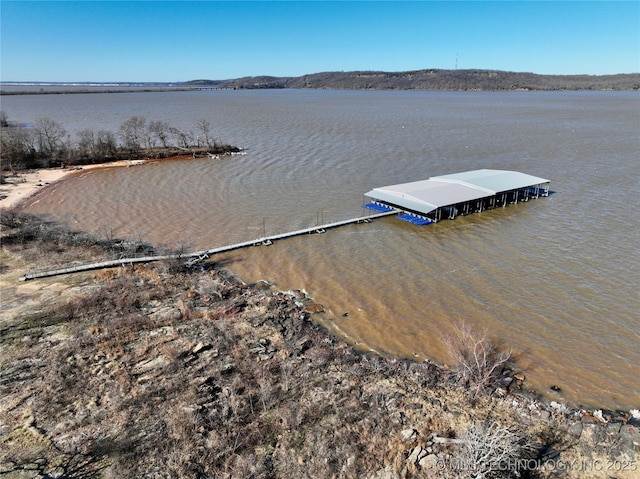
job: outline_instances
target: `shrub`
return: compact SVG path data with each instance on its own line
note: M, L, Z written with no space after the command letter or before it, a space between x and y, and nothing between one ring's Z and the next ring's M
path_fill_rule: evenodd
M457 469L461 469L469 473L468 477L476 479L509 477L519 477L523 469L531 473L532 467L529 459L533 458L534 447L528 439L517 432L501 426L494 422L490 424L474 424L463 434L459 443L459 452Z
M480 332L474 331L467 323L461 323L457 326L456 335L449 337L446 341L449 352L455 362L453 371L457 380L467 386L474 397L496 386L502 374L502 370L508 364L511 357L511 351L499 351L494 342L489 338L486 330Z

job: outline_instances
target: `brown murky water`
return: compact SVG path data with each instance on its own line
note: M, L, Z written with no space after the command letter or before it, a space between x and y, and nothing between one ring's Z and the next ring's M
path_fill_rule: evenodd
M123 121L134 114L195 130L197 119L209 119L219 139L246 148L248 154L219 161L195 160L84 172L44 190L23 206L27 211L49 215L79 229L203 249L362 214L363 193L374 187L478 168L512 169L551 180L552 196L421 228L391 218L230 253L220 258L226 269L246 280L268 279L282 288L303 288L329 309L321 321L359 346L387 353L448 361L441 341L460 320L488 330L518 354L531 386L559 399L596 407L625 408L640 407L640 368L638 194L640 146L640 94L628 92L478 93L279 91L141 93L4 97L2 107L12 120L29 122L43 115L60 121L71 132L84 128L116 130ZM550 385L560 385L562 394L549 392Z

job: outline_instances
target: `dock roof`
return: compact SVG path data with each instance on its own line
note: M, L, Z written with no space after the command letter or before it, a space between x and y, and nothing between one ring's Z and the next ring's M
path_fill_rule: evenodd
M434 177L424 180L375 188L367 193L366 196L406 209L426 214L438 208L462 203L492 196L498 193L549 183L549 180L514 171L483 169Z

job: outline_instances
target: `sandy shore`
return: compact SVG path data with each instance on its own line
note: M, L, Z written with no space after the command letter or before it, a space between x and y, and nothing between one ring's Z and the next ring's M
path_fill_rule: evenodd
M12 208L25 199L31 196L43 188L79 171L83 170L101 168L130 166L140 164L144 164L145 160L131 160L97 164L59 168L32 170L24 172L20 172L15 176L9 175L5 178L6 183L0 185L0 208L8 209Z

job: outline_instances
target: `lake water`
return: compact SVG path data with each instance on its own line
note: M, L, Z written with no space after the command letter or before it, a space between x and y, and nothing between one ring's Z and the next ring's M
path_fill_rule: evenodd
M595 407L626 408L640 407L640 310L639 221L640 95L636 92L544 92L470 93L271 90L16 96L1 99L10 120L27 123L44 116L60 121L72 135L82 128L118 130L119 125L133 114L195 131L197 119L209 119L217 139L246 149L246 155L220 160L187 160L83 172L44 190L24 203L25 211L46 215L80 229L201 250L362 214L363 194L374 187L480 168L514 170L551 180L552 195L546 198L420 227L389 218L278 242L273 245L236 251L219 257L224 268L246 281L270 280L280 288L304 289L328 310L317 318L330 330L363 348L398 355L448 362L443 340L461 320L489 333L513 350L527 375L527 384L555 399ZM563 388L560 394L548 390L552 384Z

